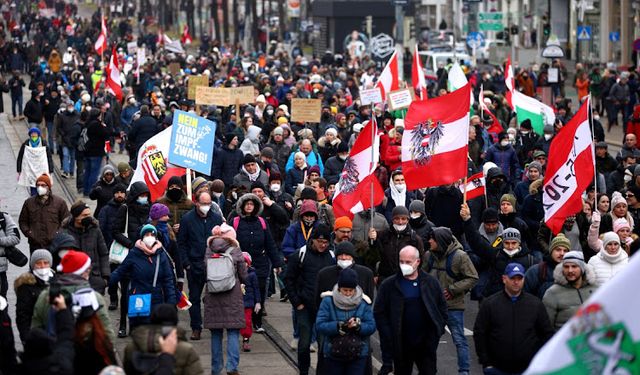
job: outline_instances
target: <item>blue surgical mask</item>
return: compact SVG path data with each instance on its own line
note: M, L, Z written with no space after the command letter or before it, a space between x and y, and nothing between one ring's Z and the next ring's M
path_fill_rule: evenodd
M137 199L137 203L141 205L145 205L148 204L148 197L138 197Z

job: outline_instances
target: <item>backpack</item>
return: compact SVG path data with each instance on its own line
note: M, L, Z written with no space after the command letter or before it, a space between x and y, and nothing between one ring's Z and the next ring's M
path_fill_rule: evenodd
M240 218L241 217L237 216L233 218L233 222L232 225L235 231L236 229L236 232L239 224ZM261 224L263 230L266 230L267 228L266 222L263 217L259 216L258 217L258 218Z
M305 244L304 246L300 248L298 253L299 259L299 267L302 268L304 260L306 255L307 247ZM329 253L335 262L336 259L335 253L333 250L329 250Z
M426 268L426 272L428 273L434 268L438 271L445 271L450 278L456 281L462 280L462 276L454 273L452 268L452 264L455 256L459 250L458 249L447 255L447 257L445 266L445 270L439 267L435 267L435 257L432 253L427 261Z
M208 293L219 293L232 290L236 283L236 271L234 261L230 253L234 248L229 248L223 253L215 253L206 259L207 289Z
M89 140L88 133L88 127L83 127L80 133L77 147L78 151L86 151L86 146Z

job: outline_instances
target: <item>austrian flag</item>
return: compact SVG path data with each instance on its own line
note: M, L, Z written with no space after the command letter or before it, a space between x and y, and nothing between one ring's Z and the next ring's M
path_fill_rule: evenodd
M415 101L410 105L405 120L405 128L402 140L402 170L409 190L414 190L419 188L437 186L453 183L465 177L467 172L469 113L470 84L466 85L447 95L424 101Z
M466 187L467 201L485 195L485 178L482 171L478 173L469 177L468 176ZM462 193L465 194L465 186L463 183L459 188Z
M555 235L559 233L567 216L571 216L582 210L583 206L581 195L593 181L594 175L594 163L593 139L588 119L589 101L587 99L575 115L554 138L550 146L547 170L544 180L543 195L543 205L545 212L545 222Z
M379 158L379 149L380 145L379 136L376 131L377 127L373 121L369 121L359 135L354 144L345 163L339 182L336 186L336 191L333 200L333 207L336 217L347 216L353 219L353 214L357 213L371 207L371 193L373 188L374 201L373 204L376 205L380 204L384 198L384 191L376 177L373 173L377 166ZM372 161L372 149L375 150Z

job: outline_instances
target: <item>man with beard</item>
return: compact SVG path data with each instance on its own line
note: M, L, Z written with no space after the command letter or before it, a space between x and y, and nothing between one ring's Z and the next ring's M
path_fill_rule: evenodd
M573 316L581 305L594 293L597 288L595 284L595 273L590 265L585 264L582 252L578 251L571 251L564 255L562 261L561 266L556 267L553 273L554 279L554 284L547 290L542 301L545 306L552 326L557 331Z

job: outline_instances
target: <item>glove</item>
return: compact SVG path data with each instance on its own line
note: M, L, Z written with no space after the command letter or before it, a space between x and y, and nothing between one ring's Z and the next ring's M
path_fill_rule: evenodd
M336 146L340 143L340 140L338 139L333 139L335 140L331 141L331 145Z
M599 225L601 220L601 216L599 212L596 210L594 210L592 214L591 220L592 224L597 225Z
M254 311L257 315L261 309L261 305L260 303L256 303L254 309Z

